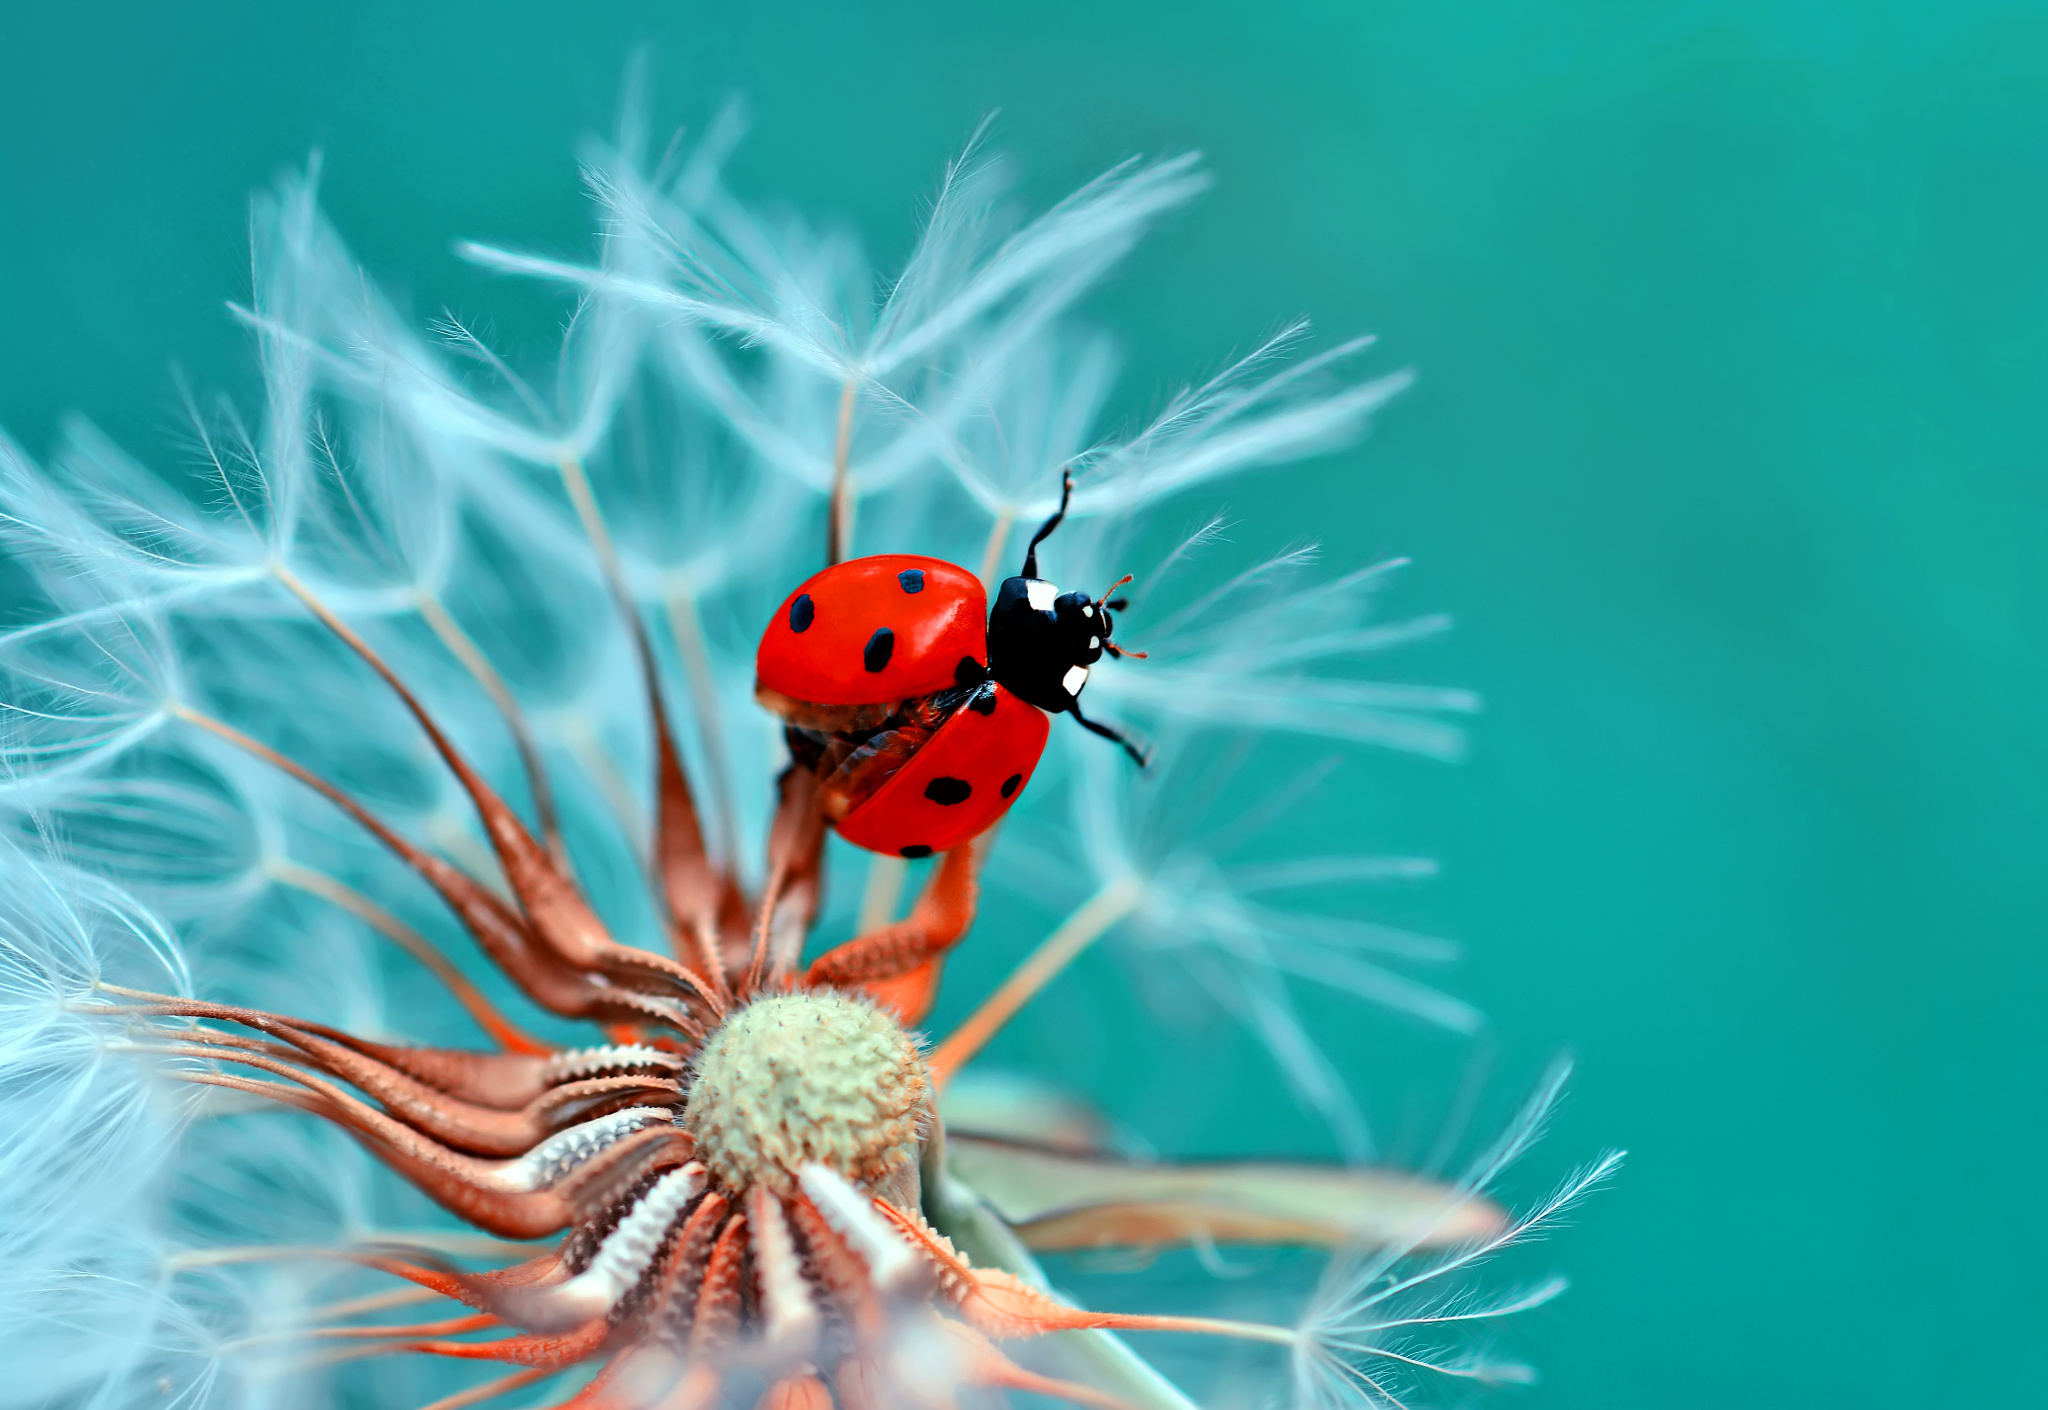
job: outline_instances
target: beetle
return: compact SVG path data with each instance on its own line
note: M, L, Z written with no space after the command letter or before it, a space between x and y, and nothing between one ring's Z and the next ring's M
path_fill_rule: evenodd
M1040 578L1037 550L1068 513L1073 479L1065 476L1059 508L1030 539L1020 574L1000 584L992 611L977 576L943 559L909 554L876 555L833 564L789 594L763 633L756 659L756 699L785 721L792 754L820 777L825 813L845 839L869 850L917 858L948 850L979 834L1004 813L1029 781L1049 736L1049 715L1067 713L1088 730L1116 742L1142 767L1145 754L1115 729L1082 715L1079 698L1102 655L1143 657L1112 641L1113 614L1128 604L1111 596L1128 575L1097 599Z

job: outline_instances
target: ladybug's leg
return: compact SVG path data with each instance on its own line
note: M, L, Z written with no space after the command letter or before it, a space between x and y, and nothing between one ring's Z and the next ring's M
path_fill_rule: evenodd
M963 937L975 917L983 843L978 838L945 853L923 893L905 919L883 926L832 949L813 962L804 978L808 985L868 985L907 976L940 957Z
M1062 522L1067 512L1073 487L1071 473L1063 472L1061 501L1058 509L1036 532L1028 545L1021 576L1028 578L1038 578L1038 571L1036 555L1038 545L1049 536Z
M1069 705L1069 712L1078 723L1093 733L1119 744L1132 759L1142 768L1148 766L1148 755L1120 732L1106 725L1090 720L1083 716L1076 703Z

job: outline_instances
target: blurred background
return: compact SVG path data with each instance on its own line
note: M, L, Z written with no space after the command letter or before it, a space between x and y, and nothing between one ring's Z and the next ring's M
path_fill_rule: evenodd
M2033 383L2048 364L2048 15L2037 4L1660 4L1120 3L786 5L438 3L77 3L0 13L0 424L37 451L74 408L159 462L177 458L177 381L244 392L251 363L222 302L247 290L246 196L320 147L328 208L362 260L421 316L452 307L517 354L552 341L559 305L458 262L454 237L586 249L573 141L610 123L628 55L649 44L658 126L700 122L735 93L755 114L733 184L857 224L886 265L902 254L942 164L990 109L1037 205L1128 153L1203 148L1221 179L1092 304L1130 345L1129 411L1305 311L1326 335L1377 331L1381 364L1423 374L1363 447L1232 487L1237 538L1263 547L1313 532L1338 564L1411 553L1399 607L1457 612L1455 636L1400 663L1415 678L1479 688L1488 700L1466 764L1373 758L1318 796L1310 822L1354 844L1441 857L1443 880L1387 913L1467 943L1451 988L1486 1009L1489 1084L1511 1097L1554 1050L1578 1054L1576 1094L1541 1156L1547 1175L1611 1142L1634 1152L1622 1179L1544 1252L1576 1287L1515 1334L1546 1379L1495 1402L1533 1407L2022 1403L2037 1379L2048 1115L2044 869L2048 805L2048 404ZM1074 1023L1049 1009L1004 1041L1015 1062L1062 1042L1091 1056L1104 1102L1186 1151L1326 1149L1309 1118L1149 1074L1080 974L1067 982ZM1426 1148L1472 1053L1374 1017L1334 1029L1396 1152ZM956 970L962 1006L996 970Z

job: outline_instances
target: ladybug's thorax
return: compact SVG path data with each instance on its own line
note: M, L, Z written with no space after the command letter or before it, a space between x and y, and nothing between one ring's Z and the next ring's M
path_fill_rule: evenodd
M989 670L994 679L1019 697L1054 714L1071 709L1085 687L1091 667L1100 659L1110 632L1110 613L1083 592L1062 592L1056 585L1043 579L1019 576L1003 581L991 612L988 631Z

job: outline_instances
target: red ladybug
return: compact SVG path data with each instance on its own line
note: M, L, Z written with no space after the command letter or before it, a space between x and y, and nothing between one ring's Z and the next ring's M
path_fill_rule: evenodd
M786 721L792 753L824 781L824 809L844 839L869 850L917 858L948 850L978 835L997 820L1029 781L1049 736L1048 714L1067 712L1085 727L1122 745L1142 766L1145 757L1116 731L1082 716L1078 698L1101 654L1130 655L1111 641L1112 613L1126 603L1061 590L1037 576L1037 547L1062 521L1072 492L1067 479L1059 509L1031 539L1021 574L1002 583L991 613L978 577L944 560L914 555L877 555L836 564L811 577L787 598L764 633L757 655L757 698Z

